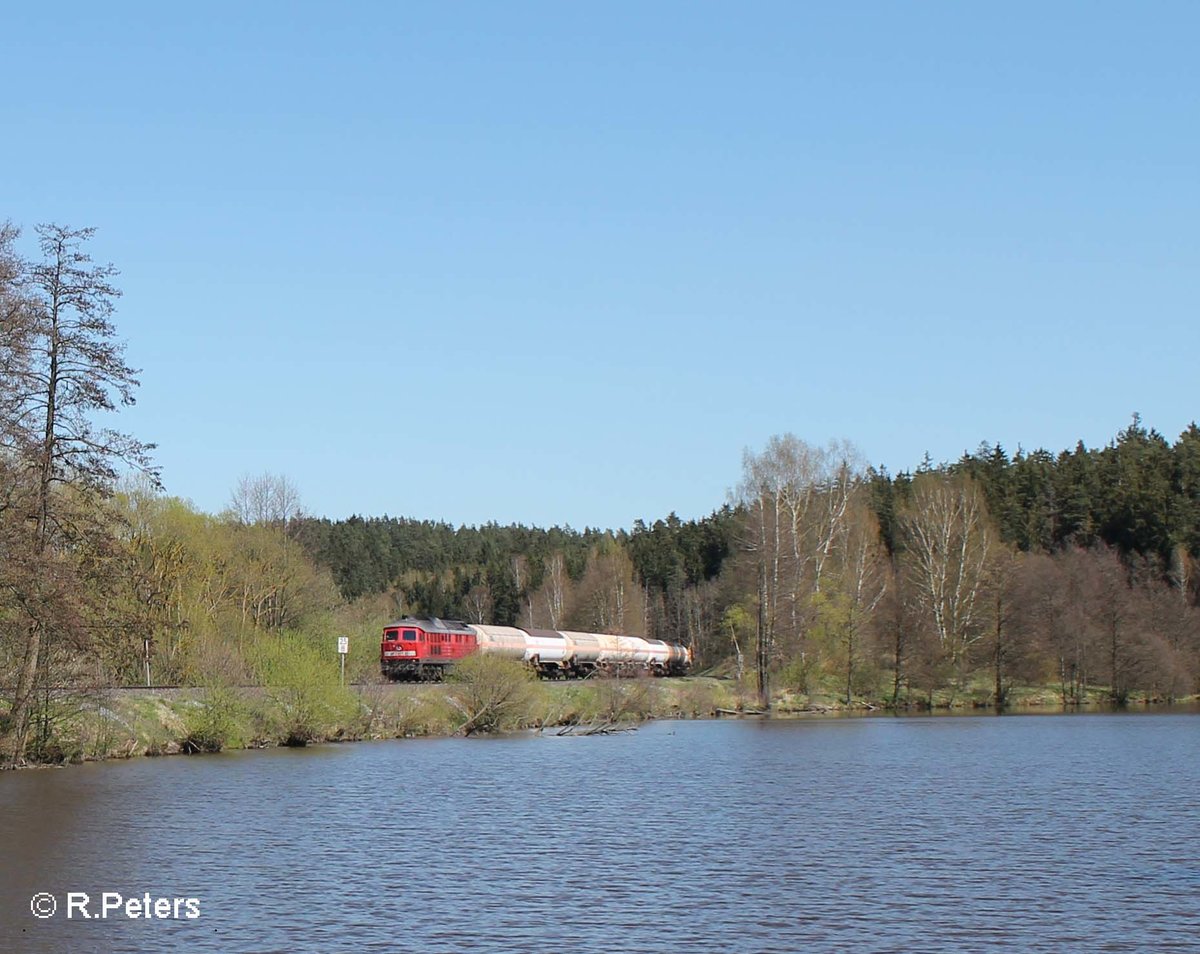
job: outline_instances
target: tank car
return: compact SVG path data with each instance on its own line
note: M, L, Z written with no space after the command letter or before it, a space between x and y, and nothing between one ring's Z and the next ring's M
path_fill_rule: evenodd
M526 662L538 671L539 675L548 678L560 678L570 675L569 643L563 633L553 630L527 629Z
M466 623L458 620L406 617L385 626L381 646L381 674L392 680L439 680L458 661L476 651L521 661L544 678L585 678L595 674L632 675L686 675L692 656L687 647L635 636L536 629Z

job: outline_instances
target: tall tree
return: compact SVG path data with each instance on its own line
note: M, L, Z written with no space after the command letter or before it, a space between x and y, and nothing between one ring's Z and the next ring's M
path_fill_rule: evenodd
M761 455L754 455L747 449L743 456L743 479L738 488L738 502L746 511L746 530L742 545L746 552L753 555L756 577L756 617L755 664L759 705L765 709L770 706L769 663L774 650L780 574L784 556L784 548L781 538L782 502L785 480L769 449Z
M856 493L846 520L842 521L836 544L840 567L838 575L837 600L843 608L838 628L840 648L844 654L842 670L845 678L845 703L849 706L853 697L864 637L888 586L888 561L876 518L868 506L866 488L860 488Z
M1171 520L1173 541L1177 552L1173 558L1179 565L1175 574L1177 581L1183 579L1183 555L1189 555L1193 559L1200 559L1200 429L1194 421L1180 436L1173 447L1175 493Z
M993 703L998 710L1006 707L1014 676L1019 669L1028 641L1015 619L1015 607L1021 567L1019 554L1005 547L996 546L986 568L986 591L988 607L988 623L987 648L992 667Z
M495 560L486 568L486 584L491 600L491 610L495 625L510 626L516 625L521 612L520 595L513 574L511 563Z
M980 637L979 619L986 568L994 537L983 496L968 477L947 477L934 473L918 475L914 482L912 498L902 518L910 573L942 652L958 680L964 676L968 650Z
M303 513L300 494L297 488L286 476L269 473L265 473L256 477L245 475L241 477L231 496L230 507L237 520L244 524L262 524L277 525L285 529Z
M1117 547L1123 555L1136 554L1153 555L1165 563L1171 558L1170 507L1174 474L1174 464L1170 446L1156 430L1144 428L1139 415L1135 414L1131 423L1099 457L1104 491L1101 496L1100 532L1105 542Z
M48 225L37 227L41 259L25 267L18 283L22 296L21 349L25 358L7 370L4 432L13 440L32 480L34 513L30 514L31 550L40 561L68 553L79 529L74 520L80 500L98 501L110 495L121 462L138 467L158 479L147 457L151 446L95 423L97 414L133 404L137 372L127 364L111 318L119 291L112 283L117 271L110 265L95 265L83 247L95 230ZM13 702L2 744L5 756L14 763L23 759L28 734L30 705L48 619L35 611L29 624Z
M747 515L742 549L754 555L758 586L758 634L756 658L761 705L769 704L768 669L781 645L795 655L801 673L807 673L806 642L814 596L818 591L846 517L851 495L862 474L861 454L847 441L832 441L823 448L810 445L790 433L772 437L760 455L745 451L738 500Z
M29 349L32 343L32 314L28 297L24 291L25 264L14 247L20 232L8 222L0 223L0 384L0 446L12 451L28 444L30 433L28 422L22 420L21 391L16 385L28 374Z

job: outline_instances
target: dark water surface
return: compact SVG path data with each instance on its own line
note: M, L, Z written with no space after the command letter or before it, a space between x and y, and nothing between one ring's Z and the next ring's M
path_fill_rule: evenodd
M1200 717L1190 714L659 723L611 737L409 741L102 764L0 775L0 951L196 951L735 952L955 950L1064 951L1200 951ZM105 891L128 897L197 897L201 916L191 920L65 918L67 891L88 892L94 914ZM56 896L57 914L44 920L30 914L30 897L43 890Z

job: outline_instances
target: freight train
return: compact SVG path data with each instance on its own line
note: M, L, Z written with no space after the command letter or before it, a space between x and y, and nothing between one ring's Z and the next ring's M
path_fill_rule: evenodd
M457 661L475 652L520 660L544 678L583 678L596 674L645 674L661 676L685 675L691 663L691 651L685 646L631 636L470 624L455 620L407 617L385 626L381 646L381 672L390 680L440 680Z

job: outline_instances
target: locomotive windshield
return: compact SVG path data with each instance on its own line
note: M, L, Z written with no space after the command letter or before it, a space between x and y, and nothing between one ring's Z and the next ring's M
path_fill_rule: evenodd
M416 640L417 636L415 629L404 629L402 632L402 638L409 641Z

